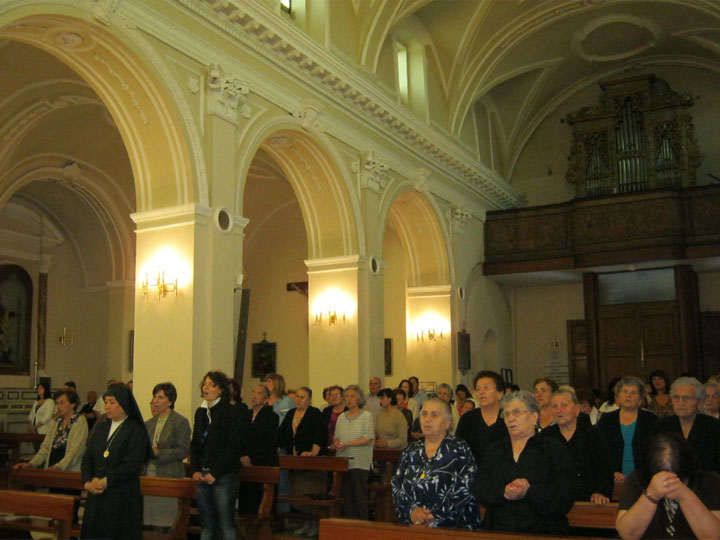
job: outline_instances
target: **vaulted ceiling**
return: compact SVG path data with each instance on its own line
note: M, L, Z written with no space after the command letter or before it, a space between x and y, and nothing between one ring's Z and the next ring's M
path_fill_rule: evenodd
M446 93L447 129L457 137L473 104L480 102L496 111L501 127L508 175L526 143L541 122L574 96L602 80L622 77L657 68L690 68L720 75L720 2L701 0L391 0L382 1L354 0L358 18L366 19L359 26L366 29L359 55L360 62L374 70L383 40L401 28L414 28L416 36L421 35Z

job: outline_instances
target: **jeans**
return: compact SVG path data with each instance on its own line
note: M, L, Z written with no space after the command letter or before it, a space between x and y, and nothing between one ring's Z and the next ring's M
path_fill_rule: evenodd
M238 476L234 473L228 473L220 478L213 484L198 484L196 490L196 498L202 529L201 540L237 540L237 533L235 519L235 508L238 491Z

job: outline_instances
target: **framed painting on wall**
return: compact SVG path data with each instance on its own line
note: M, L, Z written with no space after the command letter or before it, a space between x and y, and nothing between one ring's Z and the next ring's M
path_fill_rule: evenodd
M30 346L32 311L33 289L32 280L29 274L20 266L11 264L0 265L0 374L25 375L29 374L30 360Z
M264 379L267 374L276 372L277 352L277 343L268 342L265 338L261 342L252 344L252 364L251 377Z
M384 338L384 375L388 376L392 375L392 338Z

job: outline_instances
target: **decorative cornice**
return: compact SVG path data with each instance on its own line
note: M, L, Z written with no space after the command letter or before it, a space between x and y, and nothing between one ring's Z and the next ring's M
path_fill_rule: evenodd
M206 206L194 203L168 207L142 212L134 213L130 215L131 218L137 226L137 231L155 230L165 228L181 226L194 224L200 222L207 223L212 213L212 209Z
M517 206L522 198L496 173L462 151L456 141L447 135L441 135L416 119L411 113L379 92L354 69L342 61L323 50L300 31L282 22L280 17L260 11L265 9L250 2L240 5L234 2L210 0L174 0L179 4L208 22L217 29L252 49L264 58L356 114L385 132L389 131L397 135L396 139L424 160L431 160L440 169L450 169L472 187L475 193L492 205L502 208Z
M450 295L452 291L452 285L448 284L446 285L427 286L409 287L407 289L407 295L409 299L414 298L444 297Z
M367 265L367 258L356 254L355 255L310 259L303 261L308 269L308 274L316 273L332 272L350 270L355 270Z

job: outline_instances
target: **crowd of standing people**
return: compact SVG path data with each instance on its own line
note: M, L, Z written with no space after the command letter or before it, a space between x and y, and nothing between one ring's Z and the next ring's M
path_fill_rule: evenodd
M195 412L192 430L189 421L174 410L178 395L172 382L159 383L153 388L150 418L145 422L129 385L112 383L102 397L102 415L91 402L82 407L71 382L52 397L46 384L40 383L29 419L29 430L46 435L31 461L16 466L80 471L88 495L82 523L82 538L141 538L143 527L166 533L176 518L177 507L173 500L141 496L139 475L183 478L189 456L189 474L197 483L196 496L204 540L237 538L235 518L238 508L249 513L257 509L262 493L255 484L240 486L237 473L242 466L278 465L278 455L316 456L330 453L349 458L349 469L343 477L343 516L369 520L367 485L373 464L373 448L389 448L403 451L392 480L393 503L398 520L412 525L565 534L570 531L566 515L576 500L607 505L617 484L623 484L616 527L623 538L720 538L720 397L717 380L703 384L688 375L671 382L663 371L652 372L648 386L633 375L615 380L605 403L599 405L592 392L559 385L547 378L536 379L531 392L508 387L498 373L483 370L473 378L474 393L465 386L438 385L433 395L421 389L417 376L402 380L397 388L383 388L379 377L370 378L367 395L359 385L327 387L322 395L327 405L321 409L313 405L313 390L304 386L288 393L284 378L273 372L251 390L248 408L240 396L240 384L219 371L207 372L200 383L201 405ZM327 476L309 471L294 471L280 480L279 493L312 494L326 491ZM295 533L313 535L318 532L310 519L297 526Z

